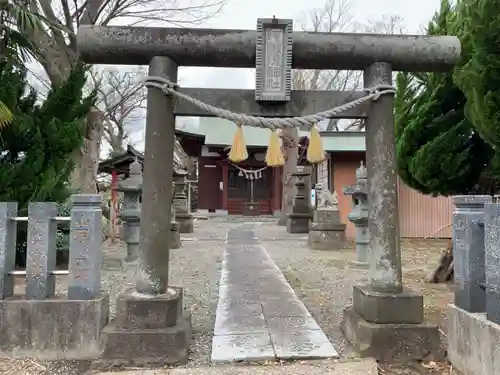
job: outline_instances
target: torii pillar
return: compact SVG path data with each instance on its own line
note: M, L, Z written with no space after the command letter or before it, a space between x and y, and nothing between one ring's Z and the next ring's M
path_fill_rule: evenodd
M384 95L372 103L366 122L366 157L368 184L368 197L369 207L368 226L370 234L369 251L369 284L353 286L353 306L347 308L344 312L342 328L349 341L353 343L356 350L363 356L373 357L380 361L429 360L444 360L445 354L441 347L440 333L438 325L424 322L423 295L403 288L399 225L397 180L398 176L396 167L393 104L393 95ZM390 63L378 62L370 65L364 71L364 87L372 87L379 85L392 85L392 69Z
M354 307L345 310L343 327L348 338L362 354L382 359L421 359L436 356L439 333L436 327L422 323L423 297L402 288L401 261L399 238L394 139L393 98L384 95L370 105L367 112L367 166L369 178L369 200L371 204L369 224L371 236L370 284L354 288ZM173 151L174 114L188 116L203 115L193 106L178 99L175 104L154 87L148 91L148 104L144 169L144 196L141 226L141 253L139 259L137 290L118 300L117 307L121 327L131 327L131 322L126 319L127 312L157 308L164 324L177 327L186 332L181 319L174 320L166 311L165 305L172 309L179 308L180 293L168 287L168 259ZM150 74L165 77L175 83L178 66L194 66L248 68L256 68L256 47L263 31L144 27L80 26L77 41L82 59L88 63L150 65ZM366 88L380 83L391 84L392 71L448 71L459 60L461 49L458 38L451 36L424 36L294 32L286 40L286 45L294 48L285 51L290 57L290 69L347 70L364 70ZM230 90L211 91L197 88L187 92L207 103L238 113L276 117L300 116L326 110L314 107L319 101L307 93L300 99L300 92L291 93L289 103L276 107L263 106L250 99L242 100ZM334 93L341 101L327 100L332 107L352 101L359 93ZM187 358L187 344L179 342L180 353ZM160 349L146 356L165 356ZM145 313L143 325L154 324ZM323 99L333 93L323 92L318 97ZM116 351L120 351L118 334ZM284 40L276 44L283 47ZM122 350L121 357L128 357ZM342 116L349 117L347 110Z

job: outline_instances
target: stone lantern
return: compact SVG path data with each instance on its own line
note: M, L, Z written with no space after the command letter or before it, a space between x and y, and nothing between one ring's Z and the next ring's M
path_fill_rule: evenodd
M170 245L170 249L178 249L181 247L180 230L180 225L176 217L176 211L173 203L171 206L171 220L170 225L171 225L170 229L171 233ZM175 191L175 186L176 186L175 182L172 182L172 201L174 201ZM175 174L174 177L175 179Z
M179 233L193 233L194 229L194 225L193 216L190 212L189 201L186 192L187 183L186 182L188 172L184 170L174 170L174 183L175 181L173 200L173 206L175 210L175 216L176 220L179 224Z
M367 170L362 161L359 168L356 171L356 184L344 187L343 190L344 194L352 196L352 210L348 215L348 219L355 225L356 231L356 236L355 240L356 246L357 263L360 265L367 266L369 258L369 244L370 236L368 226L369 207L368 198L368 187Z
M310 202L310 193L307 189L305 180L309 175L309 173L302 170L296 172L292 175L295 179L296 194L293 199L292 211L287 216L287 233L309 233L309 226L312 214L312 208Z
M142 166L137 160L130 165L128 178L120 181L116 190L123 193L123 206L120 215L122 222L122 238L127 245L127 261L132 261L136 259L138 255L140 238L140 226L141 206L142 184L143 180L142 175Z

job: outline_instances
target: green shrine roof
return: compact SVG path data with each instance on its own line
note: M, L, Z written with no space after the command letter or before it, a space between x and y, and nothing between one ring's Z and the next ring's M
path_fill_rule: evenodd
M230 121L213 117L199 118L199 125L197 130L189 130L189 132L205 136L205 145L210 146L227 146L231 145L237 125ZM351 152L360 151L365 151L365 133L352 131L338 132L320 132L323 143L324 150L328 152L351 151ZM271 131L267 129L245 126L243 130L245 141L248 147L267 147L269 140ZM300 131L300 136L304 137L309 135L307 131Z

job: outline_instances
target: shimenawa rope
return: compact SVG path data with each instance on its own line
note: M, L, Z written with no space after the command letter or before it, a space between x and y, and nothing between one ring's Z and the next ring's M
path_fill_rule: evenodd
M167 95L173 95L188 101L209 113L215 116L229 120L241 125L264 128L272 130L279 128L289 128L296 127L305 130L310 130L314 125L323 120L332 118L336 115L346 111L371 100L376 101L381 95L391 94L395 94L395 88L390 85L377 85L373 87L364 89L368 94L363 97L339 106L332 109L305 116L298 117L272 118L245 115L236 113L220 108L212 106L190 96L177 91L178 85L164 78L155 76L148 76L143 84L147 87L154 87L161 90Z

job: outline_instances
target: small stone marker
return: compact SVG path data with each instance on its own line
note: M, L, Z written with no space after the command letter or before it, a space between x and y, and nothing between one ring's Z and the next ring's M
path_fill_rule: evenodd
M55 277L52 273L56 265L56 246L57 224L54 219L57 215L57 204L53 202L35 202L29 203L28 210L27 255L26 266L26 299L43 300L52 297L55 293Z
M492 197L488 195L464 195L452 197L455 208L453 215L453 241L454 263L455 295L455 305L469 312L485 312L485 291L481 289L481 284L485 282L485 254L484 219L484 211L485 203L492 203Z
M500 324L500 249L499 245L500 237L500 204L487 203L485 206L485 219L484 223L485 237L485 261L486 311L487 319L497 324Z
M101 244L102 222L102 211L101 207L102 199L101 195L82 194L82 195L72 195L71 226L69 275L68 290L68 299L73 300L88 300L100 297L101 287L101 267L102 259Z
M13 270L15 266L17 223L13 218L17 217L18 207L17 202L1 202L0 205L0 301L13 295L14 285L14 279L12 275L9 275L9 271Z

